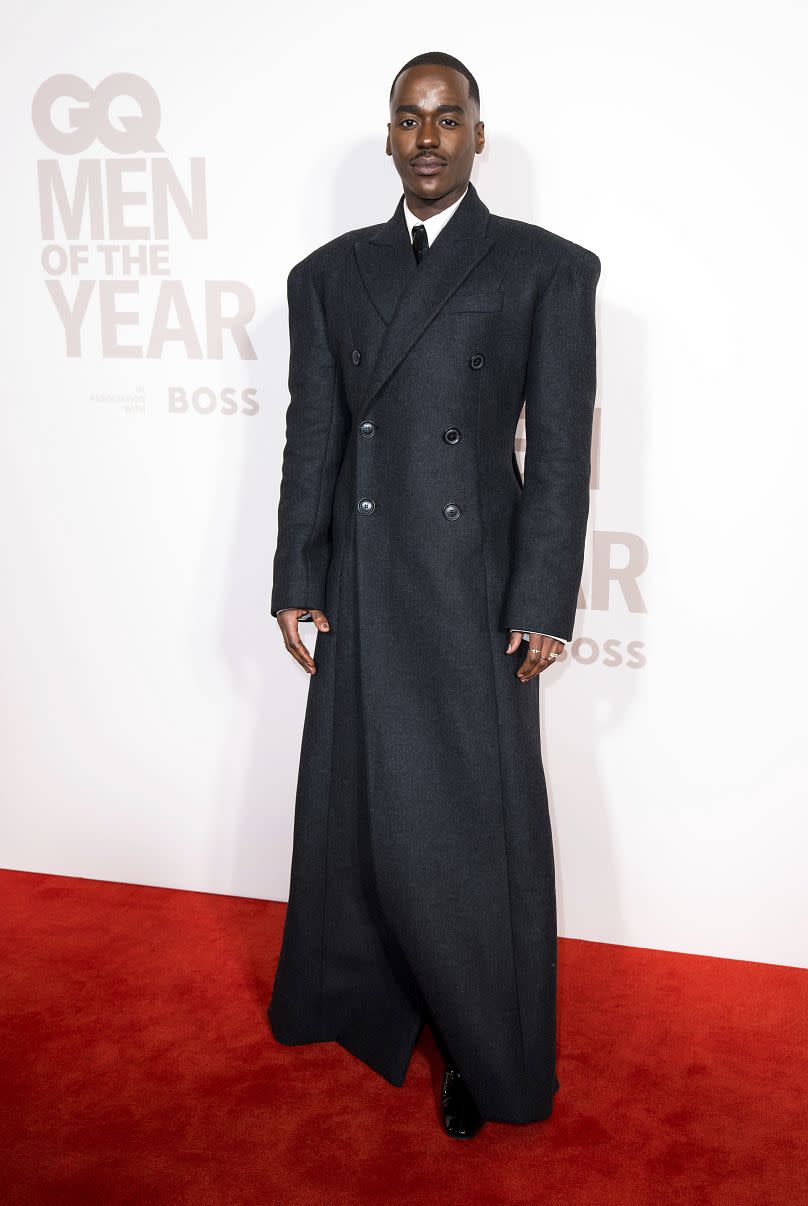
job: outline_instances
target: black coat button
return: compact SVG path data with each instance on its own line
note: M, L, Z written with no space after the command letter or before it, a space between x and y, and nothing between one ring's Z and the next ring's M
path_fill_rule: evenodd
M470 357L469 364L472 369L478 369L482 367L484 363L484 356L481 354L475 354Z
M445 430L443 434L444 441L448 444L456 444L460 438L460 433L458 429L452 428Z
M369 498L364 497L359 500L358 505L359 510L364 513L370 513L375 509L375 504L373 500Z
M375 426L373 422L369 421L365 421L360 424L359 430L361 435L367 438L369 438L373 436L375 432Z
M458 505L453 503L448 503L443 509L443 513L446 518L450 520L456 520L460 515L460 509Z
M361 354L359 350L355 348L351 352L351 358L354 365L359 365L361 358Z

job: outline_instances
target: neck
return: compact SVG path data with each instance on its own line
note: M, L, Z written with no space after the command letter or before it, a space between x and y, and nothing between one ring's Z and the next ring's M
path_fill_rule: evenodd
M406 204L412 213L423 221L448 208L460 198L468 186L468 181L462 183L448 193L438 198L433 199L425 199L412 192L405 187L404 192Z

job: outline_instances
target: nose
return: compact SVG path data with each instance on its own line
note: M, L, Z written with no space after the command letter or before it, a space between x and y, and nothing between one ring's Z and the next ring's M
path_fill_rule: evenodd
M427 117L422 124L418 132L417 143L418 147L428 147L433 149L438 146L440 141L439 137L438 128Z

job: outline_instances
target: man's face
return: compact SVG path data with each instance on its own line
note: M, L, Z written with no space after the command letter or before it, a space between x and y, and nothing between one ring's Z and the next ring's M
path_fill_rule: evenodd
M463 192L470 178L474 157L484 147L484 123L480 121L477 103L469 99L467 79L454 69L429 64L409 69L401 74L396 82L390 106L386 152L392 156L408 201L415 198L427 203L444 201L434 206L436 211L449 205Z

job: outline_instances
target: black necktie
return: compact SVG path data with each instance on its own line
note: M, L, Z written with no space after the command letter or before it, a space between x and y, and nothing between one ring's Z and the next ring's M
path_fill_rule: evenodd
M417 262L419 265L423 257L429 249L429 245L425 227L423 224L413 226L412 231L412 243L415 256Z

